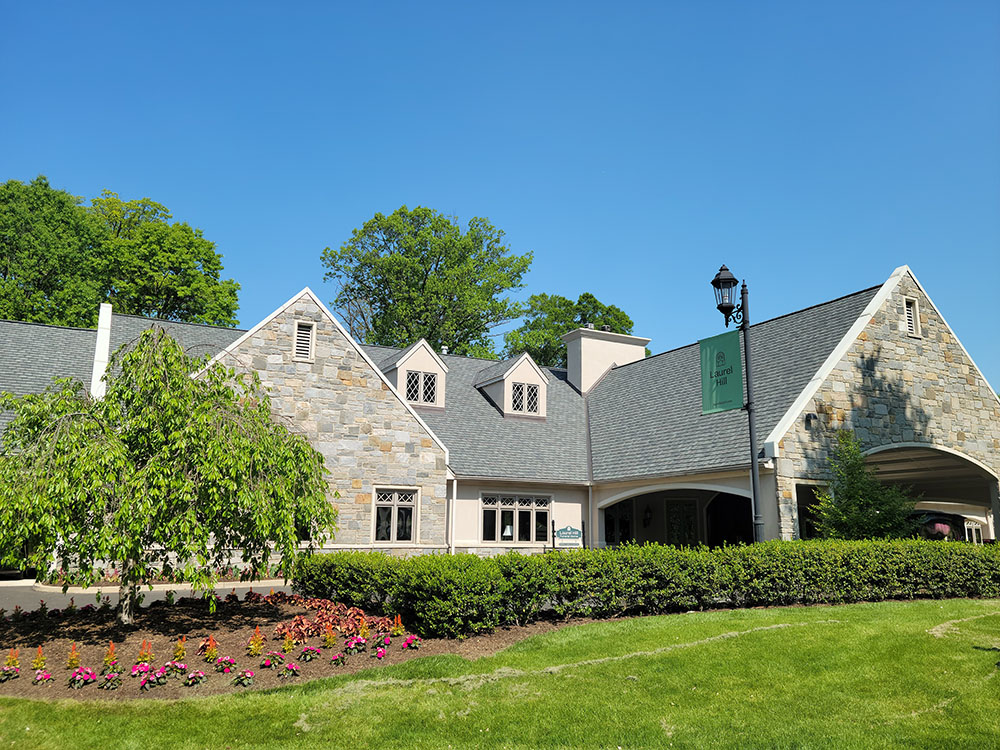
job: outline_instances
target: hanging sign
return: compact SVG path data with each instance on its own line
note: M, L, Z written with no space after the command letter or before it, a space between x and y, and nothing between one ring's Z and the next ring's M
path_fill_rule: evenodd
M702 398L702 414L708 414L743 408L743 381L740 348L739 331L735 330L699 341L701 368Z

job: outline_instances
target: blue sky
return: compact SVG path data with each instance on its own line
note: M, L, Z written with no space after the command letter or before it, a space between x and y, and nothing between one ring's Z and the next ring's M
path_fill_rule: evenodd
M721 331L708 283L722 262L750 283L753 319L762 320L882 282L898 264L909 264L994 386L1000 386L997 300L1000 274L1000 3L952 2L800 3L387 3L319 4L240 3L102 4L5 3L0 28L0 178L27 180L44 173L56 187L90 198L106 187L128 198L150 196L218 244L228 274L242 283L240 320L249 327L306 284L331 300L319 258L325 245L338 246L373 213L425 204L460 219L483 215L504 230L513 249L536 253L525 291L576 295L587 290L625 309L659 352Z

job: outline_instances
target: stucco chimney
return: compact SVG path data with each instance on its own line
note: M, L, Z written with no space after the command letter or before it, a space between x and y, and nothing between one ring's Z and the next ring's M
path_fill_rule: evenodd
M101 303L99 310L99 316L90 390L93 397L98 400L106 394L106 384L103 379L109 359L112 307L111 303Z
M562 339L567 347L567 375L569 382L581 392L586 393L605 373L610 367L624 365L644 358L646 346L651 339L599 330L589 327L576 329L563 335Z

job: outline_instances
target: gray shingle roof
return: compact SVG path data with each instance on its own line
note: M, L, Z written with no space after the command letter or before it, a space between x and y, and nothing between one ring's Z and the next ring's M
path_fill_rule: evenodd
M494 365L493 361L444 354L443 359L448 367L444 410L416 409L422 418L449 449L451 467L459 476L467 476L566 482L583 482L587 481L586 424L583 399L566 381L565 370L548 369L547 416L545 420L504 417L482 392L474 386L482 369ZM398 349L376 346L363 346L374 362L383 361Z
M96 333L96 329L73 328L12 321L0 321L0 390L20 395L40 393L52 384L54 378L74 378L89 386L92 371ZM8 411L0 414L0 434L13 416Z
M473 384L487 384L503 376L514 363L519 355L493 363L479 370Z
M694 344L611 370L588 396L594 481L607 481L710 470L749 464L749 449L746 412L739 410L701 415L700 348ZM751 326L750 343L753 352L758 441L763 441L878 291L878 286L832 301Z
M162 327L169 335L179 342L189 356L196 357L207 355L214 355L229 345L246 332L244 329L230 328L153 319L140 316L121 314L112 314L112 320L110 342L110 353L114 353L121 345L133 343L143 331L155 325Z

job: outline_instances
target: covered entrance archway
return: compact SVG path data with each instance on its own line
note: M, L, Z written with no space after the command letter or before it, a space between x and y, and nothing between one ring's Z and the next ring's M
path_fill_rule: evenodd
M680 488L635 494L607 505L601 511L599 519L600 537L608 547L630 542L641 543L652 542L682 546L703 543L714 546L753 541L753 529L749 498L737 494L712 490Z
M996 522L993 505L997 491L997 477L990 469L974 459L952 450L923 444L910 443L873 449L867 452L866 461L882 483L911 487L914 494L921 497L915 508L930 514L942 514L934 529L943 532L946 525L954 526L950 537L975 541L996 539ZM950 522L948 516L955 516Z

